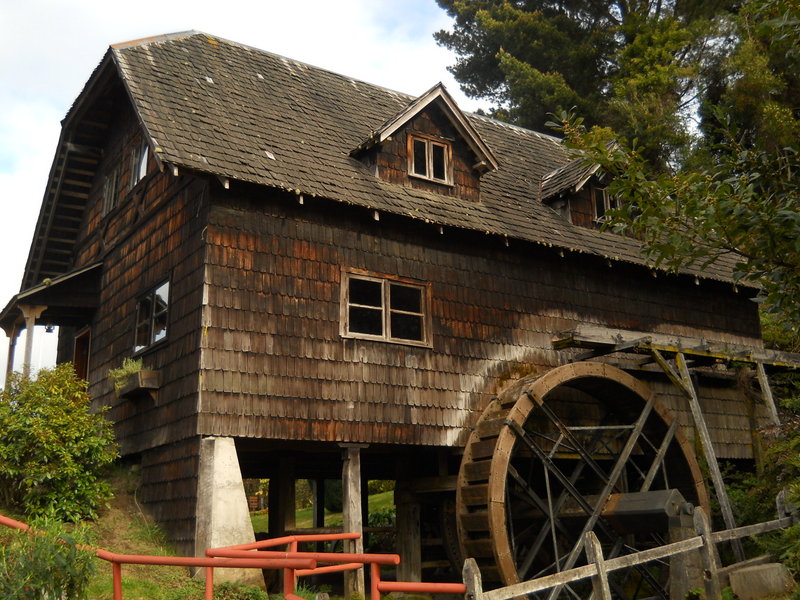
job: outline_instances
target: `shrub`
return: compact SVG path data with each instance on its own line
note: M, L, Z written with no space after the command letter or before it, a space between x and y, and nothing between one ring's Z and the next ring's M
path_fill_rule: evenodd
M138 359L124 358L121 367L114 369L109 369L107 374L114 384L115 391L119 392L129 381L131 376L137 373L143 369L143 362L141 358Z
M106 469L118 456L112 425L101 413L90 413L90 399L86 391L87 383L77 377L71 364L65 363L54 368L41 370L35 380L14 373L7 388L0 397L0 493L9 506L17 505L29 516L49 515L60 520L77 521L85 517L96 518L98 509L111 495L110 485L100 479Z
M6 600L42 600L58 598L66 600L87 598L86 592L90 577L94 569L93 553L78 546L86 540L85 529L76 529L68 534L61 524L46 519L32 523L37 533L15 532L9 543L0 547L0 597Z

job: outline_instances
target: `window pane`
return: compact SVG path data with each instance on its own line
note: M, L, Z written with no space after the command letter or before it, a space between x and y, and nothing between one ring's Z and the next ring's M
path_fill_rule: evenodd
M419 288L395 284L390 284L390 308L393 310L399 310L411 312L422 313L421 304L422 290Z
M382 286L380 282L361 279L351 277L349 280L349 303L354 304L379 307L383 306L382 295Z
M602 218L605 214L605 190L601 189L594 189L595 209L595 215L597 219Z
M383 335L383 311L379 309L356 307L351 306L349 310L349 318L348 322L349 332L354 333L361 333L373 335Z
M428 177L427 168L426 145L425 141L417 140L413 140L413 166L414 174L425 176Z
M147 144L143 144L142 148L141 148L136 169L136 173L135 180L138 182L146 176L147 172L148 148Z
M166 282L156 289L154 293L156 306L156 313L161 309L165 310L168 304L169 290L169 282Z
M135 349L138 350L150 344L150 326L152 314L152 302L149 296L140 300L137 309L136 334Z
M437 144L431 144L432 156L432 168L433 172L432 177L435 179L446 180L445 159L445 147Z
M423 341L422 316L403 314L393 312L390 319L391 325L391 332L390 337L400 339L419 341Z

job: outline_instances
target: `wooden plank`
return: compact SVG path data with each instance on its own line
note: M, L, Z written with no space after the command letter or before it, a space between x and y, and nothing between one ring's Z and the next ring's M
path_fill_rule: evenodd
M780 426L780 421L779 417L769 382L764 366L764 362L757 362L756 367L757 375L763 398L771 419L773 425Z
M360 451L364 445L354 444L341 444L344 450L342 478L343 488L343 527L346 532L362 533L363 523L362 521ZM365 597L365 586L364 571L363 567L356 570L345 572L345 596L346 600ZM363 553L363 538L348 541L348 551L354 553Z
M585 534L584 541L587 562L596 566L597 571L596 575L592 577L592 582L594 597L600 600L610 600L612 599L605 562L601 545L596 535L591 530Z
M696 430L699 436L707 465L710 472L724 521L727 529L734 529L736 526L730 502L710 436L694 385L683 354L679 352L675 356L675 362L680 374L683 384L683 390L688 393L688 398ZM744 554L741 544L737 539L731 543L737 561L744 560Z
M402 560L397 568L398 580L413 582L421 581L422 570L421 553L421 535L420 506L419 502L401 501L396 505L397 515L397 550Z
M658 471L662 469L664 457L668 448L672 441L678 424L677 419L674 419L669 428L662 441L639 491L648 491Z

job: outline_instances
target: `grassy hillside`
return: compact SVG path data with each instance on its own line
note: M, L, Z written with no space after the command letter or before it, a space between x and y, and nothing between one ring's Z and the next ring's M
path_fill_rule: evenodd
M116 495L96 522L90 524L91 541L95 546L124 554L162 555L177 555L175 549L170 546L160 528L143 511L137 501L138 474L120 469L111 480ZM128 600L202 600L204 596L203 583L190 577L187 569L179 567L133 565L122 565L123 599ZM95 558L95 573L89 586L89 598L96 600L109 600L113 598L111 564ZM223 584L215 586L216 598L223 600L266 600L267 596L256 588L242 588ZM385 492L370 497L370 511L393 507L393 492ZM311 527L311 509L298 511L297 521L298 527ZM256 530L266 530L267 514L256 514L252 517ZM331 526L342 523L341 513L326 515L326 525ZM14 533L0 525L0 545ZM24 518L0 507L1 513L24 521Z

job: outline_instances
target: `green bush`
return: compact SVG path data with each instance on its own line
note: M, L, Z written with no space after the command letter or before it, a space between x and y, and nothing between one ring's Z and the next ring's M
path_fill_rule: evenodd
M110 485L100 479L118 455L112 424L100 413L90 413L90 399L86 391L86 382L76 377L72 364L66 363L51 369L42 369L34 380L14 373L0 399L0 498L9 506L18 506L28 516L47 515L62 521L77 521L83 518L96 518L98 509L111 495Z
M32 524L37 533L15 532L8 544L0 546L0 596L5 600L42 600L59 598L65 600L82 599L87 597L86 590L95 565L92 552L81 548L78 544L86 542L85 530L76 529L69 533L57 521L41 520Z

